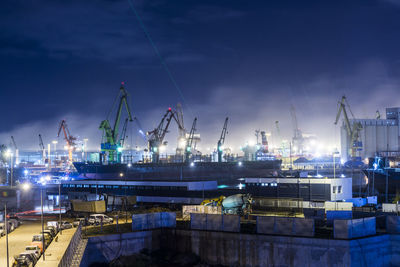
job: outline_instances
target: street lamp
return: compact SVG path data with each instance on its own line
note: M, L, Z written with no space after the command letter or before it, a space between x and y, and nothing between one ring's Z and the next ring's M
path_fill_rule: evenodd
M58 141L54 140L52 142L54 145L54 160L56 160L57 152L56 148Z
M41 222L42 234L42 238L43 256L43 261L45 261L45 247L44 230L44 222L43 205L43 186L47 185L45 181L40 187L40 191L41 207Z

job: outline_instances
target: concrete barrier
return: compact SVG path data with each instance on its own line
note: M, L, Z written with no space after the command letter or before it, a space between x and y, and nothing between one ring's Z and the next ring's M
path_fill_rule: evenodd
M193 213L191 213L190 216L191 229L202 230L206 230L207 228L207 214Z
M367 236L376 234L376 221L375 217L366 218L349 220L334 220L334 238L343 239L350 239Z
M162 212L161 214L161 218L162 222L161 227L165 228L166 227L175 228L176 226L176 213L174 212Z
M400 217L398 216L386 216L386 229L388 233L391 233L396 234L400 233Z
M257 233L270 234L274 234L275 232L275 217L265 216L257 216Z
M257 233L267 234L284 235L306 236L310 236L310 237L314 236L315 232L315 226L314 219L310 218L310 219L301 218L285 217L260 216L259 216L257 218Z
M236 232L240 232L240 216L236 215L228 215L210 214L206 214L192 213L191 216L191 229L201 230L218 231Z
M132 215L132 230L135 231L145 230L166 227L176 227L176 213L170 212L158 212L158 213L136 214Z
M194 205L184 205L186 206L182 206L182 216L183 220L190 220L190 214L193 213L215 214L222 214L222 207L218 206L214 206Z
M206 217L206 228L207 230L216 231L223 231L223 215L213 214L207 214Z

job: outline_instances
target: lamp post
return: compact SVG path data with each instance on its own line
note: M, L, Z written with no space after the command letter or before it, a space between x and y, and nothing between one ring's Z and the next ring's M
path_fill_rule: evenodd
M5 218L5 223L6 239L6 253L7 263L7 267L9 267L9 252L8 235L8 229L7 212L7 202L5 202L5 206L4 210L5 210L4 214Z
M40 188L41 205L41 221L42 235L42 239L43 255L43 261L45 261L45 246L44 231L44 227L43 204L43 186L44 186L43 184Z
M60 177L59 182L59 223L60 235L62 235L61 218L62 220L61 215L61 183L62 181Z
M55 140L51 142L54 144L54 160L55 162L57 158L56 155L57 157L57 152L56 148L58 141Z

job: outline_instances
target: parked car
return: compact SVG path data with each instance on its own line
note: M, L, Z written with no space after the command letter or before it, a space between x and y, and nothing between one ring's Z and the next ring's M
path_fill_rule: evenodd
M45 230L45 231L39 233L42 234L43 233L45 239L49 239L50 240L49 244L53 239L53 238L50 232L49 232Z
M33 263L34 266L38 260L38 259L35 254L35 252L27 251L23 251L25 252L21 252L18 257L19 258L21 258L23 256L29 256L31 259Z
M112 223L113 223L113 218L103 214L91 214L88 221L91 224L100 224L102 222L103 224Z
M61 229L59 227L59 222L57 221L48 221L47 224L47 226L52 226L56 228L57 230Z
M31 252L35 254L36 258L39 259L41 255L41 251L40 247L36 245L37 246L32 246L32 245L30 246L26 246L25 251Z
M29 267L33 267L35 265L36 261L34 260L34 256L31 255L33 254L27 253L26 254L22 254L18 255L16 260L17 264L17 266Z
M64 221L62 221L61 224L61 229L65 230L63 229L69 229L73 228L73 226L70 222Z
M56 236L58 232L57 229L53 226L48 226L44 229L52 231L54 237L55 236Z
M78 227L80 223L81 224L84 225L82 226L86 225L86 218L80 217L82 218L76 218L73 223L73 227Z
M43 253L42 239L42 235L40 234L36 234L38 235L34 235L32 239L31 246L37 246L41 249L41 253ZM47 248L50 243L50 240L45 238L44 240L44 244L46 248Z

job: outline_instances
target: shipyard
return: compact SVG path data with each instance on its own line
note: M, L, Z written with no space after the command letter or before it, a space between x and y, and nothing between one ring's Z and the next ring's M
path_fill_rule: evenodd
M182 1L93 1L81 2L39 1L29 2L6 0L2 5L0 23L4 29L0 36L0 87L2 122L0 126L0 267L189 266L400 266L400 81L398 48L400 41L396 27L400 22L400 4L395 1L379 0L328 3L323 1L296 2Z

